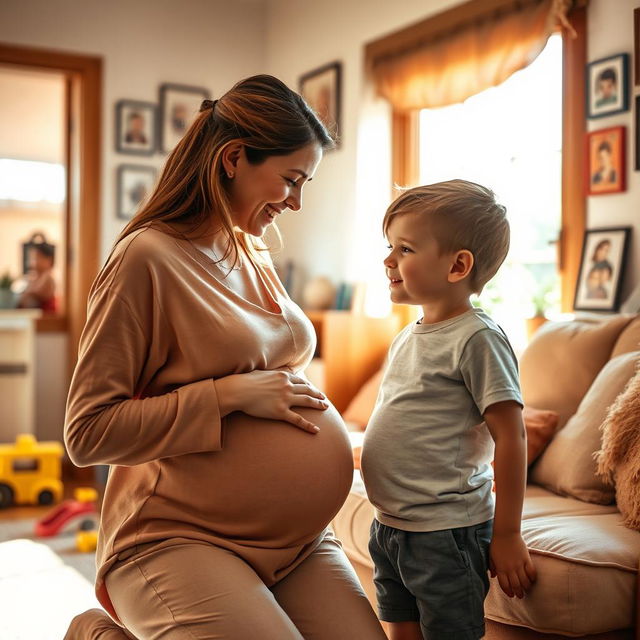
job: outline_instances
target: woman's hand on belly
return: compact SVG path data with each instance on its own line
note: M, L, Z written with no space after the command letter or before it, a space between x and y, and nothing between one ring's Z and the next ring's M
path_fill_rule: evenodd
M314 434L320 429L291 408L295 407L309 408L325 411L329 405L323 394L302 377L284 370L270 371L257 370L244 374L236 374L215 380L222 417L238 410L254 417L288 422L294 426Z

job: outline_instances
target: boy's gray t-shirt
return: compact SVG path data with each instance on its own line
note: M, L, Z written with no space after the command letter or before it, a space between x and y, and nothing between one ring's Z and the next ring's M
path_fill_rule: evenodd
M408 531L431 531L479 524L493 518L494 506L492 479L493 440L482 417L487 407L498 402L512 400L522 404L518 376L517 360L505 334L483 310L473 309L458 316L436 324L410 324L396 337L390 348L388 363L373 412L365 433L361 464L362 473L368 496L376 510L376 518L385 525Z

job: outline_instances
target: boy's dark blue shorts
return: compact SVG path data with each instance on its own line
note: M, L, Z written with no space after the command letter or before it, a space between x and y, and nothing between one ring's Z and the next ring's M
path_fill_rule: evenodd
M489 564L489 548L494 520L473 526L429 532L410 532L389 527L374 520L371 527L369 548L374 564L374 578L380 619L389 622L419 621L424 640L477 640L484 635L484 600L489 588L488 568Z

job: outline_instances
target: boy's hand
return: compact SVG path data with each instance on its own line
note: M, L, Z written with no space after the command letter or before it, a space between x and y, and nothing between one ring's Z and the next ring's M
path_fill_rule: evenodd
M527 548L520 534L515 533L511 534L494 534L490 548L490 570L492 578L497 576L501 588L507 596L523 598L525 593L536 579L537 575L536 570L532 562Z

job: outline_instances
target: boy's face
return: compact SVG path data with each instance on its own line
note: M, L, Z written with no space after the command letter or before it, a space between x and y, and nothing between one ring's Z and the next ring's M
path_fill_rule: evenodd
M599 87L600 93L603 98L609 98L615 95L615 84L613 80L609 78L603 78L605 79L600 79L599 83Z
M432 233L427 215L415 213L397 214L392 218L387 231L390 252L384 261L387 275L390 281L390 295L392 302L402 304L425 305L446 300L450 293L450 284L448 277L451 269L453 256L449 254L441 254L439 246Z

